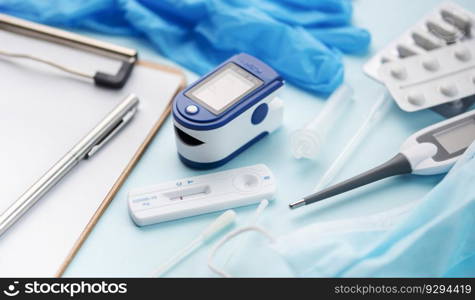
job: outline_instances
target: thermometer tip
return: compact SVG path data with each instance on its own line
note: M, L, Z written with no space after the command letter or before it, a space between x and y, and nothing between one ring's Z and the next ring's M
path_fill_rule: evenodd
M306 203L304 199L302 199L293 203L289 204L289 208L291 209L295 209L302 206L306 205Z

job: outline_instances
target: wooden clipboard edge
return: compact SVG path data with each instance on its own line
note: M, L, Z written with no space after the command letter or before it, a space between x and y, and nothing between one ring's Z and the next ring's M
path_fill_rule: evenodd
M186 87L186 78L183 72L176 68L147 61L137 61L138 65L163 71L175 74L181 77L181 81L176 91L170 99L165 110L140 146L115 183L93 215L76 241L55 275L56 279L62 277L64 273L82 246L105 211L108 207L120 188L139 160L171 112L173 98L183 89Z

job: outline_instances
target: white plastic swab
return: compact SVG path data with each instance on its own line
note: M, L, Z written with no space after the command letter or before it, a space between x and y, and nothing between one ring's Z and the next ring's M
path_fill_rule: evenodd
M162 276L182 260L191 254L195 250L202 245L211 239L214 235L222 230L229 225L233 223L236 217L236 213L232 210L227 210L221 215L212 223L195 239L181 250L174 255L167 261L160 266L153 274L153 277L158 277Z

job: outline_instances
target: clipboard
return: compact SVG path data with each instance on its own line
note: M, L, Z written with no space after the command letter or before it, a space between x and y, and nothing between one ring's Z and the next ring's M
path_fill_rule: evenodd
M92 78L82 78L34 61L26 61L0 56L0 83L0 89L9 93L0 102L6 109L0 115L0 134L13 145L10 150L8 143L0 151L0 156L9 158L0 161L4 168L0 173L1 182L8 183L0 193L11 202L17 199L12 197L33 182L52 162L60 158L70 146L98 120L129 92L135 92L141 101L138 115L91 160L74 170L46 195L16 224L0 239L0 276L18 277L53 276L60 277L74 257L166 119L171 110L171 100L187 84L181 70L151 62L139 61L135 50L101 42L61 30L0 14L0 40L18 38L15 42L2 43L1 50L10 45L9 53L29 51L65 63L65 53L74 48L69 60L75 67L82 67L90 62L93 70L85 70L93 74ZM51 140L51 136L60 137L58 142ZM4 209L7 204L0 202L0 210ZM45 127L52 131L45 134ZM99 197L88 197L91 195L104 195ZM36 117L37 123L31 123Z

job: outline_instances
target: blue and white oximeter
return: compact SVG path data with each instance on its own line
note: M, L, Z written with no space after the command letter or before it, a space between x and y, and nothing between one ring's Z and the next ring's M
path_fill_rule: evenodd
M270 67L261 61L247 54L240 54L232 57L204 76L176 96L173 103L173 116L178 154L183 163L193 168L206 169L221 166L236 156L263 137L277 129L282 124L283 114L283 101L276 97L276 92L284 83L282 78Z

